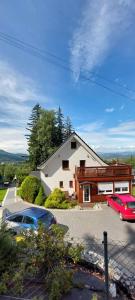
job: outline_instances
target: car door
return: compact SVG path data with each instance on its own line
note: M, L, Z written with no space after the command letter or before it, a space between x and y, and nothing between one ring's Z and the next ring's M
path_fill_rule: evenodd
M117 205L116 202L117 197L112 195L110 200L109 204L112 208L116 210Z
M8 217L6 221L8 228L12 228L17 230L17 229L21 228L23 219L23 216L19 214L17 215L16 215Z
M122 206L123 208L122 203L122 202L120 198L117 197L116 202L116 211L121 212L122 212Z
M25 229L36 229L36 226L35 221L32 217L28 216L24 216L22 224L22 227Z

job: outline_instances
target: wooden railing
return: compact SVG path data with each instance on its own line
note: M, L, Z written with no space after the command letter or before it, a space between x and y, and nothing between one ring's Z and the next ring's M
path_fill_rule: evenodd
M79 167L76 168L76 174L77 178L82 177L105 177L122 176L131 176L131 167L128 165L124 166L116 166L98 167L87 167L83 168Z

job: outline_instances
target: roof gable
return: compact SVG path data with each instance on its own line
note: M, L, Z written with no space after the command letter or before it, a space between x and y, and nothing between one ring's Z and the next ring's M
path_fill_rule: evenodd
M47 164L48 166L48 164L61 150L63 148L74 138L81 144L86 151L90 154L93 159L97 161L102 165L104 166L107 165L88 145L84 142L76 132L73 132L67 139L64 143L60 145L60 146L46 161L42 163L38 166L38 169L43 169Z

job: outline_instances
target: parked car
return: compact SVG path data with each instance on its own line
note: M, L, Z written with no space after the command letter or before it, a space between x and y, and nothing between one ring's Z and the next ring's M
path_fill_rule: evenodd
M135 197L134 197L129 194L122 195L120 194L112 194L114 195L110 195L106 196L107 200L107 205L111 207L118 212L121 220L135 220Z
M18 234L19 233L23 230L27 230L32 229L36 231L38 228L39 227L39 223L41 223L44 225L46 229L50 229L50 228L52 224L56 224L57 222L53 214L47 210L35 207L31 207L29 208L28 208L13 214L6 217L5 220L6 223L8 228L12 230L16 233Z

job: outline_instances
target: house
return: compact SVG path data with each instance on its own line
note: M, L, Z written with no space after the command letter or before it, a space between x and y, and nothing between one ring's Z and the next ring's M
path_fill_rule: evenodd
M71 197L76 197L81 205L87 204L88 205L93 202L105 201L105 194L111 194L115 192L120 193L131 193L131 183L132 179L131 168L129 165L108 165L81 139L74 131L67 140L44 162L38 167L40 173L40 177L46 193L48 196L52 190L57 187L64 191Z

